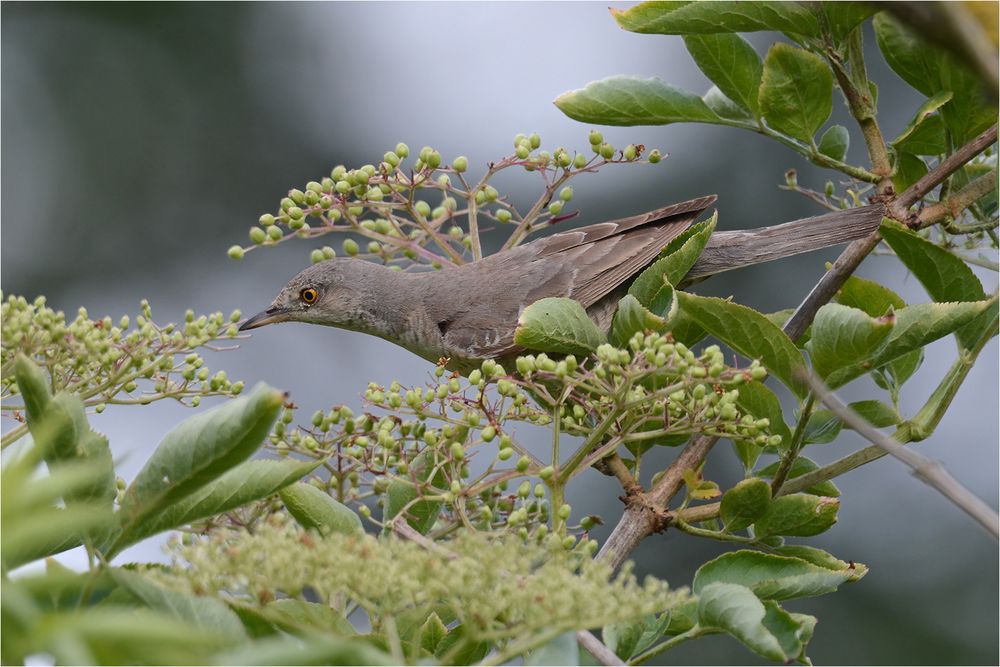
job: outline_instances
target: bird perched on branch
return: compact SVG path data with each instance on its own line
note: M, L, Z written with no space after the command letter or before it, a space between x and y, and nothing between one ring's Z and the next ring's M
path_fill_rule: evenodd
M607 332L619 300L624 296L632 279L659 257L662 250L717 200L713 194L634 216L561 232L456 267L426 272L402 272L360 259L338 258L320 262L300 272L283 287L269 308L244 321L239 330L244 331L274 323L292 321L325 325L375 335L397 344L432 362L449 358L448 367L466 373L488 359L505 359L522 352L515 342L515 331L522 309L545 297L569 297L581 303L599 328ZM682 284L688 284L716 273L834 245L866 236L877 229L884 211L881 206L875 205L748 231L714 233Z

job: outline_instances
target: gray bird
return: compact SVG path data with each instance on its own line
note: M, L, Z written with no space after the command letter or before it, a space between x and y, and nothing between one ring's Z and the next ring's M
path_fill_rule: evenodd
M607 331L619 299L624 296L632 279L656 259L666 245L686 229L717 199L713 194L634 216L561 232L452 268L423 272L401 272L361 259L339 258L320 262L300 272L285 285L268 309L244 321L241 332L274 323L292 321L320 324L375 335L397 344L432 362L449 359L448 367L466 374L486 359L508 360L522 351L513 341L519 313L531 303L546 297L570 297L580 302L600 329ZM686 285L716 273L834 245L866 236L877 228L884 212L881 206L875 205L748 231L715 233L685 280Z

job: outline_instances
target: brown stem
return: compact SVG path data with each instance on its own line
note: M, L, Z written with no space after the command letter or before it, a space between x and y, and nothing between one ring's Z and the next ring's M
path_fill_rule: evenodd
M974 180L960 190L943 201L928 207L919 213L918 218L921 228L958 217L963 211L979 199L995 190L997 185L995 172L991 171Z

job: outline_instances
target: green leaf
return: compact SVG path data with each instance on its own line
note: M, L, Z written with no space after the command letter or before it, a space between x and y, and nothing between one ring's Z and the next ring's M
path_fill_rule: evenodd
M846 156L850 142L850 136L847 128L841 125L833 125L824 132L819 142L818 149L820 153L838 161L843 161Z
M876 428L882 428L892 426L899 424L902 420L894 408L878 400L864 400L851 403L848 407L850 408L866 421ZM845 424L846 428L851 428L850 426Z
M308 637L315 633L330 634L340 637L349 637L357 634L352 626L342 614L324 604L307 602L293 598L288 598L274 601L264 606L245 602L234 599L227 599L228 604L254 636L264 636L273 635L279 632Z
M451 655L449 664L456 665L469 665L479 662L489 653L491 646L490 642L472 640L464 624L460 624L452 629L439 645L437 655L440 656ZM462 644L462 648L455 654L449 653L457 644Z
M900 260L917 278L936 302L969 302L982 301L987 297L980 281L966 263L944 248L915 234L898 223L885 219L880 231L887 244L895 251ZM983 328L989 324L989 313L977 319L975 323L957 330L956 338L963 349L971 349L985 332Z
M904 152L897 152L896 161L894 166L893 183L894 187L897 192L903 192L925 175L928 171L926 163L920 158L915 155Z
M356 513L321 490L307 483L297 482L282 489L279 494L289 512L301 526L307 529L315 529L324 534L335 533L350 535L363 536L365 532L360 519Z
M222 665L395 665L396 661L364 639L317 635L311 635L307 637L267 637L250 642L239 648L215 656L211 662Z
M672 620L681 615L674 609L662 613L658 616L651 614L647 614L635 619L605 625L602 629L601 636L605 644L620 658L626 660L644 651L651 646L667 632ZM692 618L691 625L695 622Z
M717 298L698 296L683 292L677 292L682 312L688 315L700 326L738 352L748 357L759 359L769 371L800 397L806 394L805 384L796 374L806 369L802 355L785 333L760 313L750 308Z
M728 98L718 87L713 85L709 89L702 97L703 102L714 112L722 118L735 121L740 125L746 125L753 120L751 113Z
M559 635L542 646L530 652L523 663L529 666L552 665L580 665L580 651L575 632L569 631Z
M848 582L856 581L867 574L868 568L863 563L847 562L836 558L827 552L815 547L803 545L784 545L770 550L779 555L800 559L817 566L836 571L843 571L849 574Z
M836 498L799 493L778 496L771 502L764 515L754 524L758 538L770 535L795 536L812 536L826 531L836 522L840 503Z
M761 58L750 44L737 33L719 33L717 34L688 34L684 36L685 46L700 69L719 89L727 98L755 116L759 115L758 106L758 92L760 87L763 69Z
M809 444L826 444L832 442L839 434L843 425L839 418L830 410L820 409L811 413L805 427L803 439L804 443Z
M947 151L947 140L945 127L941 116L934 113L952 99L953 95L952 91L945 91L935 95L924 102L901 134L892 142L892 146L899 152L904 152L916 155L938 155Z
M812 334L808 349L816 372L824 379L834 371L856 363L871 356L891 332L895 324L895 316L892 310L882 316L873 318L862 310L849 307L841 304L829 303L819 309L812 325Z
M584 308L578 301L568 298L550 297L534 302L522 311L515 332L515 342L526 349L547 352L587 355L606 341L605 336L589 317Z
M691 226L676 238L671 241L663 251L660 258L639 274L630 287L628 293L653 312L668 317L672 317L675 304L672 286L679 284L700 256L716 226L717 220L717 211L712 217Z
M819 34L819 26L815 16L799 3L781 2L732 1L710 2L644 2L625 10L611 9L612 15L622 28L629 31L648 34L707 34L731 32L778 31L814 36Z
M795 312L796 308L788 308L773 312L764 314L766 318L778 327L782 329L786 323ZM798 348L803 349L805 345L811 338L811 326L798 338L794 342Z
M109 572L116 583L133 596L144 606L158 611L201 630L218 635L232 643L246 639L246 632L238 616L223 602L217 598L205 596L196 596L163 588L138 573L118 568L111 568Z
M774 661L783 662L789 660L778 640L763 624L766 613L764 605L751 590L741 585L716 582L703 587L699 597L698 612L699 626L721 629L736 638L757 654Z
M553 102L561 111L572 119L582 122L619 126L650 125L663 125L682 122L695 122L732 125L733 121L720 117L697 95L674 87L657 78L644 78L620 75L588 83L584 88L564 93Z
M640 303L634 296L628 294L620 300L609 331L609 339L612 344L619 347L625 346L635 333L644 331L661 332L666 329L667 324L665 319L654 314ZM676 311L676 300L672 309Z
M843 583L856 580L859 576L844 563L844 568L825 567L791 555L778 555L749 550L741 550L724 554L702 565L695 574L692 588L695 594L700 594L707 587L720 582L745 586L761 599L784 600L822 595L833 592Z
M37 510L24 520L13 522L5 520L3 530L4 536L0 546L0 555L4 568L8 570L23 564L56 554L81 545L86 537L107 529L111 522L112 516L107 506L78 502L64 509L52 507Z
M960 303L934 303L909 306L896 312L896 325L880 347L868 358L831 374L826 380L830 388L836 388L872 369L881 367L896 359L955 331L973 320L982 313L997 307L996 298L990 300Z
M426 534L435 524L442 505L440 501L417 500L419 496L416 486L411 482L399 479L391 481L385 494L384 520L388 523L405 509L408 524L422 534ZM435 468L433 462L429 460L433 454L426 450L416 456L410 464L411 475L421 483L427 482L434 471L432 485L443 489L446 484L443 471Z
M786 479L791 479L820 468L815 462L805 456L799 456L793 461ZM826 480L806 489L807 493L819 496L836 497L840 496L839 488L830 480ZM773 479L781 462L777 461L754 473L762 478Z
M119 513L122 518L123 534L128 535L135 525L164 510L220 476L252 455L267 436L283 404L284 394L264 385L258 385L250 395L236 399L190 418L168 433L125 493Z
M939 108L942 119L951 132L954 145L963 145L996 121L997 111L994 95L993 103L986 101L992 99L985 94L978 76L944 50L923 40L906 28L887 12L880 12L873 20L877 43L888 64L903 80L927 97L932 97L945 92L953 93L952 101Z
M448 629L437 614L432 612L420 629L420 644L422 649L434 656L438 647L448 633Z
M741 481L723 495L720 506L720 516L727 531L741 530L751 525L762 516L771 500L771 493L770 484L759 478L749 478Z
M763 624L779 642L785 655L805 663L810 664L805 653L807 644L811 638L817 621L815 617L803 614L792 614L783 609L775 602L770 600L765 602L766 613Z
M235 509L254 501L270 496L314 470L320 462L303 462L289 459L279 461L269 460L253 460L242 463L231 469L219 478L146 520L133 526L129 532L120 538L125 547L152 535Z
M768 428L771 433L782 436L782 443L779 448L784 449L791 445L792 434L783 417L783 412L779 398L767 386L760 382L752 381L739 385L739 394L736 403L743 413L752 415L757 418L767 418L770 423Z
M833 78L830 69L820 57L802 49L783 43L775 43L769 50L764 62L763 77L760 89L760 109L770 127L812 145L814 135L830 116L832 109Z
M875 3L862 1L842 1L840 2L826 2L818 4L818 8L825 14L826 22L830 29L835 43L841 41L856 27L866 19L878 11L878 7Z

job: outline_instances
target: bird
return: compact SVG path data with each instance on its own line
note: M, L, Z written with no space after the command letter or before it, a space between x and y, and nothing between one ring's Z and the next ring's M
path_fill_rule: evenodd
M310 266L289 280L268 308L245 320L238 329L245 331L280 322L300 322L330 326L377 336L401 346L427 360L467 375L488 359L504 362L525 351L514 340L519 316L526 307L545 297L565 297L577 300L600 329L608 331L618 303L634 278L659 257L664 248L698 219L718 198L708 195L641 214L559 232L464 264L433 271L398 271L360 258L333 258ZM884 213L883 205L876 204L752 230L714 233L680 288L720 272L818 249L864 237L877 229Z

